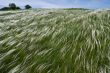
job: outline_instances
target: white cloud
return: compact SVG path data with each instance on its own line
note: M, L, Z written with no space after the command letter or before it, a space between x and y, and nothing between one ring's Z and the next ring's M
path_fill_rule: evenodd
M42 8L57 8L64 7L56 4L49 3L44 1L37 1L38 2L34 4L32 4L36 6L36 5L41 7Z

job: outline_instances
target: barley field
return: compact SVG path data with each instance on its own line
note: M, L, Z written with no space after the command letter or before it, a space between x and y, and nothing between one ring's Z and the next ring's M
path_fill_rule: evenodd
M60 9L32 9L34 10L29 10L9 11L0 11L0 73L110 73L110 11L109 9L101 10L88 10Z

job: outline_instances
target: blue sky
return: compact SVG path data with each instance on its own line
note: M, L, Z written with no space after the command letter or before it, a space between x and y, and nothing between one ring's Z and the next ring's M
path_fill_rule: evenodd
M8 6L9 3L14 3L18 6L22 7L26 5L26 4L30 4L33 8L74 8L72 7L77 8L92 8L92 9L96 8L94 9L99 8L110 8L110 0L0 0L0 7L7 6Z

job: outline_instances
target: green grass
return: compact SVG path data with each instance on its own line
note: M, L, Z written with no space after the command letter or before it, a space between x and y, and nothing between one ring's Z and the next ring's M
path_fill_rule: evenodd
M32 10L16 11L0 12L0 73L110 73L110 10L99 10L101 11L94 10L96 11L90 10L76 10L57 9L40 9L36 10Z

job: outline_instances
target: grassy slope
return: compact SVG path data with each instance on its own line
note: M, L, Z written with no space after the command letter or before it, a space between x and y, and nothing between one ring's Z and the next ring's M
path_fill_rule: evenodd
M54 73L109 73L110 65L110 11L108 10L98 11L78 10L48 9L40 9L36 10L12 11L4 12L0 12L0 72L3 73Z

